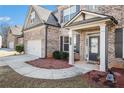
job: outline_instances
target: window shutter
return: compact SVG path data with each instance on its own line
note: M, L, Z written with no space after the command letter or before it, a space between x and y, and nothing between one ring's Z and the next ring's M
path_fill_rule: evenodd
M123 29L121 28L117 28L115 31L115 56L118 58L122 58L123 50Z
M60 36L60 51L63 51L63 36Z

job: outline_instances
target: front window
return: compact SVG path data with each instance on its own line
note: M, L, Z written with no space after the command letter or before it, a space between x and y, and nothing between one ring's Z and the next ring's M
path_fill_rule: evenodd
M65 51L69 51L69 38L70 37L66 36L64 37L63 38L63 50Z
M60 46L62 46L62 51L67 52L69 51L69 37L67 36L60 36L64 38L62 38L63 40L59 41L62 43L60 44L64 44ZM77 42L77 35L74 35L74 50L75 52L79 51L77 45L78 47Z
M67 22L68 21L73 17L74 17L75 14L78 10L79 12L79 6L75 5L73 6L72 6L68 8L63 11L63 22Z

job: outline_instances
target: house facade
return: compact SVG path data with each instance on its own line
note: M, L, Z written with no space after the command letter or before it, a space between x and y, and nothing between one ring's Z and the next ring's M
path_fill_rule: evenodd
M8 33L7 34L7 48L14 49L16 48L14 47L18 44L23 44L23 40L22 33L23 35L22 31L22 27L20 26L14 25L16 26L11 26L9 29Z
M52 54L55 50L59 50L59 47L56 45L59 45L59 32L60 26L58 22L56 17L55 17L53 13L48 10L43 8L39 6L30 6L29 9L25 22L23 29L24 35L24 41L25 53L26 53L30 54L35 55L41 58L50 57L52 56Z
M117 5L115 6L105 6L83 5L75 5L71 6L67 5L59 6L61 5L57 6L57 10L52 12L43 8L39 6L30 6L26 18L25 23L23 28L24 36L25 53L31 54L34 55L41 57L39 58L51 57L53 52L57 50L67 52L69 52L69 64L76 64L75 59L76 59L80 60L83 64L83 62L90 63L97 63L98 59L100 61L99 68L99 70L104 71L109 67L124 67L124 60L123 62L124 54L123 45L124 39L123 35L124 19L124 6Z

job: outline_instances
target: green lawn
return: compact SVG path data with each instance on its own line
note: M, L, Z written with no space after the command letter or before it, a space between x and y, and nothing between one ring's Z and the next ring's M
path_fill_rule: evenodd
M91 87L98 87L94 84L90 83L88 83L81 78L81 76L79 76L67 79L59 80L49 80L37 79L26 77L23 76L19 74L14 71L9 67L7 66L3 66L5 67L0 67L0 86L1 88L6 87L13 87L24 88L22 87L26 88L29 87L34 88L32 87L41 88L65 88L69 87L72 88L76 88Z

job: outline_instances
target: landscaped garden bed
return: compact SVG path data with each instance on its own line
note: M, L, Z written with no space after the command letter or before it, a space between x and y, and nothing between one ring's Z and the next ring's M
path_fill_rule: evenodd
M20 88L20 87L27 88L27 87L34 88L34 87L37 88L53 88L51 87L58 88L85 88L83 87L90 88L88 87L94 88L98 88L109 87L104 84L104 83L106 75L106 73L98 71L96 71L94 70L85 74L83 74L80 76L78 76L66 79L54 80L37 79L23 76L17 73L9 67L7 66L2 66L4 67L0 67L0 87L3 88L7 87ZM112 68L112 69L116 75L117 83L115 87L119 87L124 88L124 69L122 69ZM93 77L96 77L98 75L102 77L100 77L100 81L97 79Z
M46 58L48 59L38 59L31 61L25 62L33 66L41 68L52 69L62 69L71 67L73 66L67 63L69 62L65 60L61 60L50 58Z
M82 75L81 77L87 81L89 83L93 83L99 86L100 88L100 86L103 87L109 87L107 84L106 77L107 73L94 70L91 71L87 73ZM116 82L113 87L115 87L124 88L124 69L117 68L113 68L111 69L114 73Z

